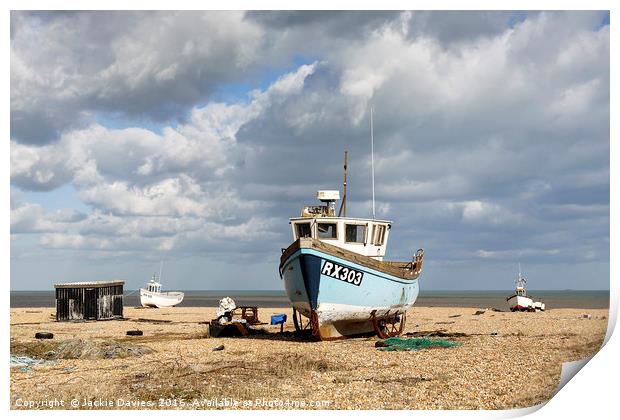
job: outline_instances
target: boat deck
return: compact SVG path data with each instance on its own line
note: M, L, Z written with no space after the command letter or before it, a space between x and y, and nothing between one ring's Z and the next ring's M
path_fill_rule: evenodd
M313 238L299 238L283 251L280 261L280 269L289 257L300 249L305 248L315 249L330 255L348 260L353 262L397 277L404 280L414 280L418 278L421 272L422 266L422 260L401 262L402 261L381 261L334 246Z

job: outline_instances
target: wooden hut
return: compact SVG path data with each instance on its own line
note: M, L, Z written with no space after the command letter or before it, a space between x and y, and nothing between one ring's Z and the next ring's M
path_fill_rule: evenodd
M56 308L56 321L83 320L106 320L123 317L123 292L124 280L112 280L109 281L82 282L55 284Z

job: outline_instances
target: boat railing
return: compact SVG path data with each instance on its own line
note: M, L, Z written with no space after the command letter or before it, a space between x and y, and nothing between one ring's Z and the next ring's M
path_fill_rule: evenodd
M415 273L421 272L422 268L424 254L424 250L422 249L418 249L414 255L413 254L412 260L408 263L407 268L411 271Z
M389 274L408 280L414 280L421 272L424 253L422 249L418 250L411 261L380 261L368 256L363 255L329 244L323 242L319 240L310 238L299 238L282 253L280 260L279 273L282 278L285 262L296 252L302 248L311 248L319 250L336 257L346 259L353 263L359 264L375 270L385 271Z

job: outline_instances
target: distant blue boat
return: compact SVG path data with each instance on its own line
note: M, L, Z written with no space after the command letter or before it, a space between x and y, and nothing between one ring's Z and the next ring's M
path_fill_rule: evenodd
M392 222L384 220L340 217L335 216L335 202L339 197L339 191L319 191L316 197L327 205L304 207L301 217L289 219L293 230L294 242L282 253L280 264L280 274L284 282L286 293L294 309L294 320L297 330L308 330L317 338L323 340L373 333L383 338L401 334L406 321L406 312L416 301L419 291L418 279L422 270L423 250L418 250L410 262L390 262L383 259Z

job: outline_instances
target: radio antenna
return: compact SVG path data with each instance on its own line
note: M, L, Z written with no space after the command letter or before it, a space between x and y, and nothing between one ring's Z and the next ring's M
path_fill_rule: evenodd
M373 108L371 104L370 111L370 117L371 151L371 163L372 185L372 211L373 219L375 219L375 187L374 164L374 135L373 130L374 132L373 125Z
M344 156L344 178L343 187L344 191L343 194L343 198L339 211L338 216L339 218L344 209L344 213L343 216L346 217L346 211L347 189L347 155L348 153L345 149Z

